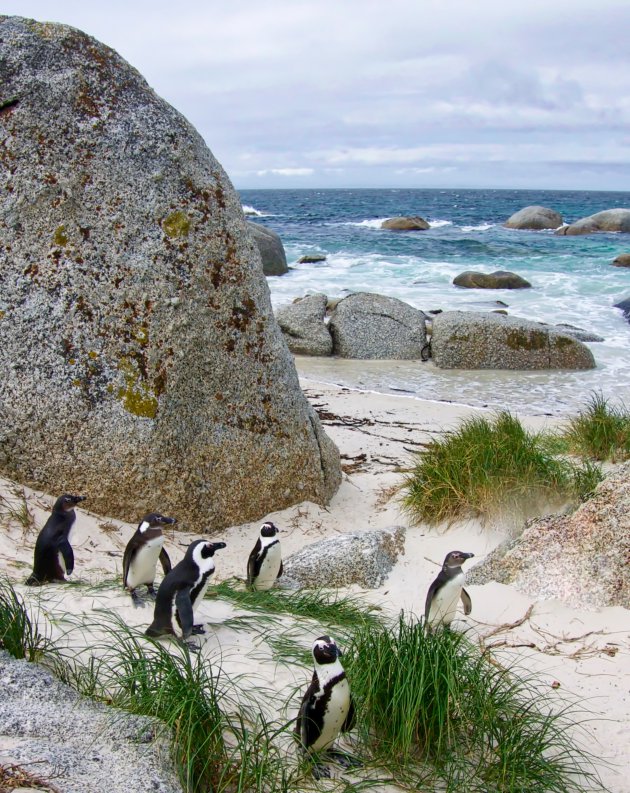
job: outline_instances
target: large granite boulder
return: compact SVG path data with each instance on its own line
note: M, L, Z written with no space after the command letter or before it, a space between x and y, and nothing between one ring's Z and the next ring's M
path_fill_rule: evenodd
M630 254L621 254L613 260L612 264L617 267L630 267Z
M606 210L581 219L569 225L564 226L556 231L556 234L569 236L605 232L619 232L630 233L630 209L619 209Z
M333 346L332 338L325 321L327 302L327 297L323 294L316 294L303 297L277 310L276 319L284 335L285 340L291 352L295 354L317 356L327 356L332 354Z
M264 276L273 276L282 275L288 272L288 268L285 251L281 240L278 234L267 227L247 220L247 227L259 251L262 263Z
M453 284L460 287L467 288L498 289L516 289L531 288L531 284L527 280L512 272L508 271L496 271L492 273L485 273L473 271L466 271L454 278Z
M258 254L245 225L237 194L200 136L181 115L151 90L142 77L115 52L72 27L0 16L0 66L3 188L0 204L0 471L11 477L53 493L85 492L94 511L132 521L153 508L176 516L183 525L203 532L246 521L305 499L327 501L340 483L339 455L301 391L293 362L275 321Z
M606 477L589 499L570 515L551 515L528 522L520 536L501 545L467 575L468 584L482 584L492 581L509 584L526 593L539 599L559 598L575 607L595 608L609 606L620 606L630 609L630 476L630 463L626 463Z
M570 369L579 370L595 368L595 363L592 353L585 345L574 338L538 323L494 313L487 313L454 311L442 313L434 317L431 344L433 362L438 368L531 370L548 369Z
M369 293L356 293L339 301L332 312L329 323L329 329L333 339L333 353L341 357L359 359L420 359L422 350L426 342L425 313L395 298Z
M364 588L377 588L381 586L404 550L406 532L404 527L399 526L389 529L349 533L312 543L283 561L282 585L295 588L328 588L347 587L354 584Z
M563 219L561 214L555 210L540 206L533 206L526 207L513 214L503 225L508 228L526 230L537 230L556 229L563 225Z
M381 229L401 231L409 231L426 230L430 228L429 223L421 217L413 216L411 217L398 217L388 219L382 222Z

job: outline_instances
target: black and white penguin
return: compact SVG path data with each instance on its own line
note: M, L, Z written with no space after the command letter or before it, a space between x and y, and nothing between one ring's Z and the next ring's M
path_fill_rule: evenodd
M452 551L446 555L441 571L430 586L427 595L425 605L425 626L432 628L441 625L449 625L455 617L458 603L461 597L465 616L471 613L472 605L470 597L464 588L465 576L461 566L467 559L475 557L473 553L466 553L459 551Z
M164 577L158 589L155 605L153 622L145 632L147 636L156 637L167 635L178 636L174 623L174 617L180 629L182 638L186 641L192 634L204 633L203 626L193 624L193 616L195 605L203 599L211 576L215 569L213 557L215 551L226 547L226 543L196 540L189 546L183 559Z
M79 496L64 494L57 499L50 515L38 536L35 547L34 556L34 567L33 571L26 581L26 585L39 585L49 582L65 582L65 574L72 574L74 567L74 555L69 540L71 530L76 518L74 507L79 503L85 500L86 496Z
M352 728L354 720L354 709L349 684L340 661L341 653L334 640L328 636L321 636L313 643L314 672L310 685L305 693L300 706L295 727L295 734L300 743L302 751L310 755L315 754L336 760L346 768L359 763L345 753L330 748L339 734ZM330 771L327 766L317 762L313 766L313 774L314 778L330 777Z
M144 603L136 592L136 588L146 584L149 595L155 597L154 583L158 558L166 575L172 568L168 554L164 548L164 536L162 532L162 526L176 524L176 519L156 513L150 513L145 515L125 548L123 560L123 586L129 591L135 606L144 606Z
M279 529L271 522L266 522L261 525L260 535L249 557L247 567L247 587L255 590L268 590L282 574L283 568L280 544L278 536Z

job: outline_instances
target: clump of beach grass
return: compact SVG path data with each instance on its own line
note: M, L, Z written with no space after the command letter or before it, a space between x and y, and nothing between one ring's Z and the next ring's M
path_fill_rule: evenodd
M533 500L559 502L581 497L584 485L583 466L557 457L551 451L543 435L527 431L518 419L508 412L500 412L492 419L476 416L465 420L457 429L447 432L443 438L432 442L421 455L404 480L402 505L412 521L434 523L469 516L485 516L503 508L518 508Z
M614 405L600 393L593 393L584 409L576 416L570 420L566 429L559 437L561 442L564 442L569 453L601 461L621 462L630 458L630 414L623 404Z
M421 623L409 621L401 614L395 627L358 631L343 659L357 708L360 739L376 760L412 789L423 789L432 778L444 790L470 793L539 791L566 793L601 788L590 755L574 743L570 730L580 722L580 714L565 708L554 712L532 679L524 679L505 667L492 663L461 634L445 630L426 632Z
M16 658L31 661L39 660L46 654L53 651L53 643L47 636L40 631L37 625L32 619L23 599L16 591L8 579L0 578L0 647Z

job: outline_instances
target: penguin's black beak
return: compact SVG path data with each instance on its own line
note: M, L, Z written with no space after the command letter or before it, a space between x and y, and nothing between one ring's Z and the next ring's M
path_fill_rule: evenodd
M474 553L464 553L461 555L467 559L472 558L474 557Z
M178 521L174 518L170 517L164 517L162 520L163 523L169 525L176 524L177 522Z
M217 543L212 543L212 546L213 552L224 548L226 547L226 543L222 542L215 542Z
M74 496L73 499L75 503L79 503L85 500L86 500L87 497L85 496Z

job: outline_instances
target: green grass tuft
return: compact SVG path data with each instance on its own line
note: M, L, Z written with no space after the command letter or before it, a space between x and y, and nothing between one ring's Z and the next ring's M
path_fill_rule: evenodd
M23 599L8 580L0 578L0 647L16 658L31 661L37 661L53 649L52 641L38 630L37 624L32 621Z
M623 405L613 406L601 394L593 393L585 409L570 421L566 431L559 436L570 453L601 461L619 462L630 458L630 414Z

